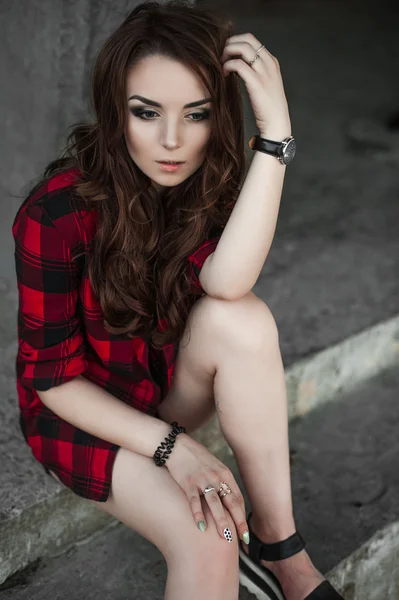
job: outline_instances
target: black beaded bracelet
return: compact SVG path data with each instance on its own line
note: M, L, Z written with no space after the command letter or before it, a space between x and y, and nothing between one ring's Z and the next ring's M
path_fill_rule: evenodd
M172 430L162 443L158 447L153 456L154 463L158 466L163 466L171 453L176 439L176 436L180 433L186 433L186 429L182 426L179 426L177 422L172 422Z

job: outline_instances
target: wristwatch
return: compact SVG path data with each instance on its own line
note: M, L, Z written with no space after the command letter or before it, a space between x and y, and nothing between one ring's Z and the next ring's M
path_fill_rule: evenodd
M278 142L266 139L258 135L253 135L249 141L249 146L253 151L257 150L276 157L280 162L281 164L288 165L293 159L296 152L296 143L294 137L285 138L282 142Z

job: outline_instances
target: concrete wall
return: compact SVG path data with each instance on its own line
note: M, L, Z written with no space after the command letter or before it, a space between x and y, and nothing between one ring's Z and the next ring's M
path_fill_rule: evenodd
M105 39L122 21L128 12L138 4L137 0L22 0L1 0L0 5L0 76L2 92L0 96L1 129L0 194L0 279L14 280L14 270L12 254L11 223L21 199L30 182L39 175L46 163L55 158L66 140L67 128L87 115L91 72L98 50Z

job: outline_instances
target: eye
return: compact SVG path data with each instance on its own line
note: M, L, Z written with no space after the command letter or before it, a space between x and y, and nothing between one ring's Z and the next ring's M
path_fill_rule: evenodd
M132 114L143 120L149 121L154 119L143 115L157 115L156 111L148 110L144 110L140 109L138 110L131 110ZM200 122L208 118L211 110L207 109L200 112L192 113L187 116L192 117L196 116L200 118L195 118L189 119L195 122Z
M209 118L210 110L208 109L205 110L200 112L192 113L188 116L192 116L197 115L201 117L202 118L196 119L192 119L195 121L202 121Z
M158 114L154 112L156 111L146 110L132 110L133 115L138 117L143 120L152 120L143 116L143 115L152 114Z

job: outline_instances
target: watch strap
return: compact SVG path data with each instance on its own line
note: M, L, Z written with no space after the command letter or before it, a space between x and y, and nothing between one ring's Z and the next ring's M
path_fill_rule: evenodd
M258 135L254 135L251 139L249 143L249 147L254 150L258 150L275 155L276 156L281 156L282 152L283 142L278 142L264 138Z

